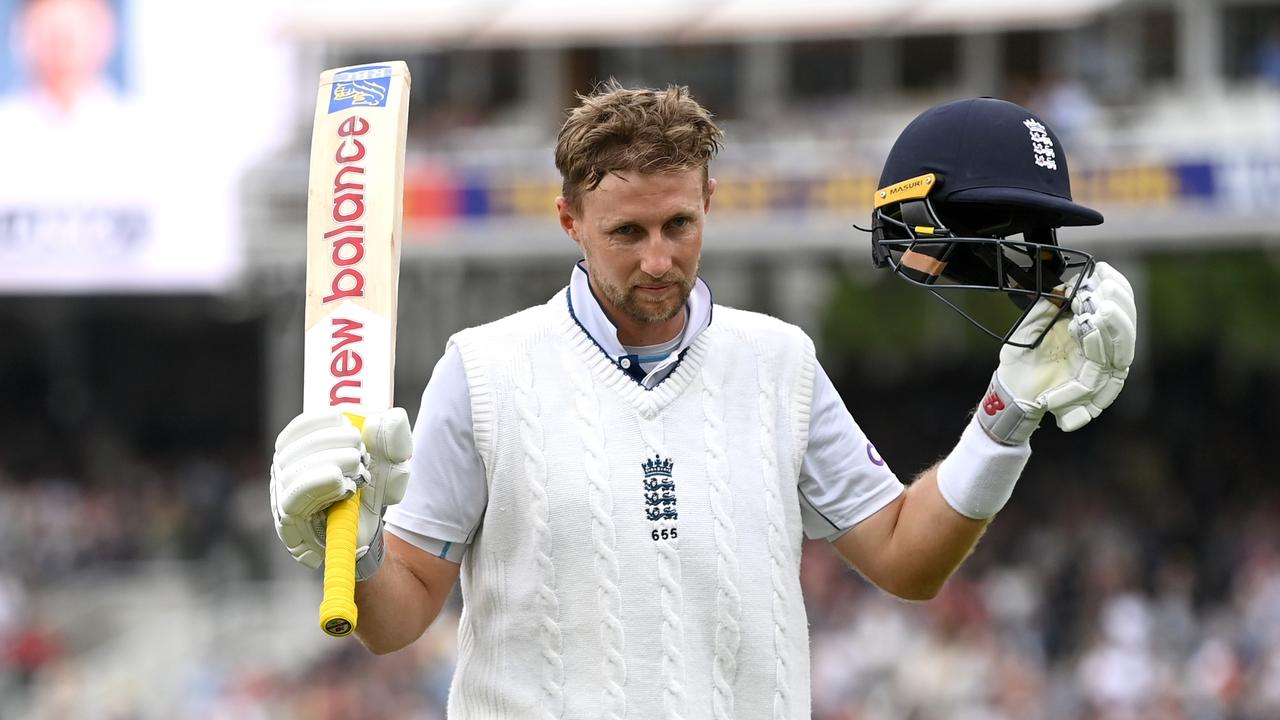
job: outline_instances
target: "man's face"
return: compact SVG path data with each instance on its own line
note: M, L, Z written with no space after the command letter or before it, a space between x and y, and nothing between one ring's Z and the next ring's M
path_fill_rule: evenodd
M95 81L105 66L114 48L115 38L115 24L111 8L102 0L37 0L26 9L23 30L23 50L36 75L42 83L53 85L69 84L77 88Z
M656 344L672 339L684 325L682 312L697 275L703 229L716 181L709 180L704 194L702 169L650 174L630 171L608 174L596 188L582 195L580 212L573 211L563 197L556 200L562 227L582 248L593 289L618 331L620 342L630 345Z

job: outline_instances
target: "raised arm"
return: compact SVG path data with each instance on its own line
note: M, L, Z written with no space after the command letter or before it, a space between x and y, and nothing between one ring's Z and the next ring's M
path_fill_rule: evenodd
M394 408L387 412L368 416L359 431L338 410L302 413L279 434L271 475L271 503L278 536L297 561L312 568L319 568L324 556L324 512L333 503L361 489L357 545L355 600L359 611L355 634L374 653L392 652L414 642L436 617L459 575L459 564L437 557L383 530L383 509L402 500L408 480L412 443L408 419L403 409Z
M1046 412L1053 412L1061 430L1076 431L1112 403L1122 387L1134 354L1136 315L1132 290L1123 275L1103 262L1085 279L1073 302L1071 319L1058 318L1058 306L1046 299L1040 301L1018 332L1034 338L1049 323L1055 324L1037 348L1003 347L1001 362L968 427L949 456L921 474L901 496L835 540L834 547L853 566L881 588L906 599L931 599L976 545L988 523L1007 501L1030 455L1029 438Z
M869 580L887 592L907 600L926 600L934 597L946 581L970 553L990 521L967 518L954 510L943 498L937 487L937 464L919 475L900 497L835 540L833 544L841 556Z

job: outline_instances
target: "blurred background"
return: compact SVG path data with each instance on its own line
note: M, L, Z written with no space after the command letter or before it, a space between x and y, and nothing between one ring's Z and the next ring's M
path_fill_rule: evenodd
M612 76L627 84L687 84L727 129L702 269L719 302L771 313L805 327L853 414L904 480L949 451L995 364L997 346L926 294L871 266L865 226L882 159L902 126L932 103L974 95L1002 96L1039 112L1065 144L1077 200L1103 211L1106 225L1062 232L1061 239L1120 267L1136 285L1142 322L1140 352L1125 393L1096 423L1068 437L1046 423L1012 502L938 600L916 605L887 598L844 567L822 542L807 545L802 572L812 627L814 717L823 719L1272 719L1280 717L1280 501L1272 459L1280 420L1280 3L1260 0L905 0L893 1L658 0L609 4L582 0L296 1L0 0L6 52L0 53L0 591L0 718L441 718L451 674L458 599L416 646L382 659L316 629L319 577L294 564L273 536L266 474L274 435L301 406L303 260L308 146L317 74L326 67L404 57L413 72L396 397L411 413L449 334L547 298L567 281L575 249L554 222L553 136L576 93Z

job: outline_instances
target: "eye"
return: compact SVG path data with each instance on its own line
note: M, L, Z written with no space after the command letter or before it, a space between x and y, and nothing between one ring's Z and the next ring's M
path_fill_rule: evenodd
M678 216L669 221L669 226L675 229L683 229L692 224L691 218L684 216Z
M623 237L627 237L634 236L639 230L638 226L631 224L624 224L611 231L612 235Z

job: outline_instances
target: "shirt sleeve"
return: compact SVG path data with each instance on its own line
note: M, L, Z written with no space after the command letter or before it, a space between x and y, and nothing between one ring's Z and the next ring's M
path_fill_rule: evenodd
M455 346L450 345L436 365L423 393L420 409L413 431L414 449L408 484L403 501L387 508L385 519L388 530L410 543L435 555L460 562L482 520L487 503L486 472L475 445L468 383L460 354Z
M880 456L851 415L822 366L818 365L815 373L808 446L802 462L799 484L804 531L807 537L833 539L887 505L903 492L904 486Z

